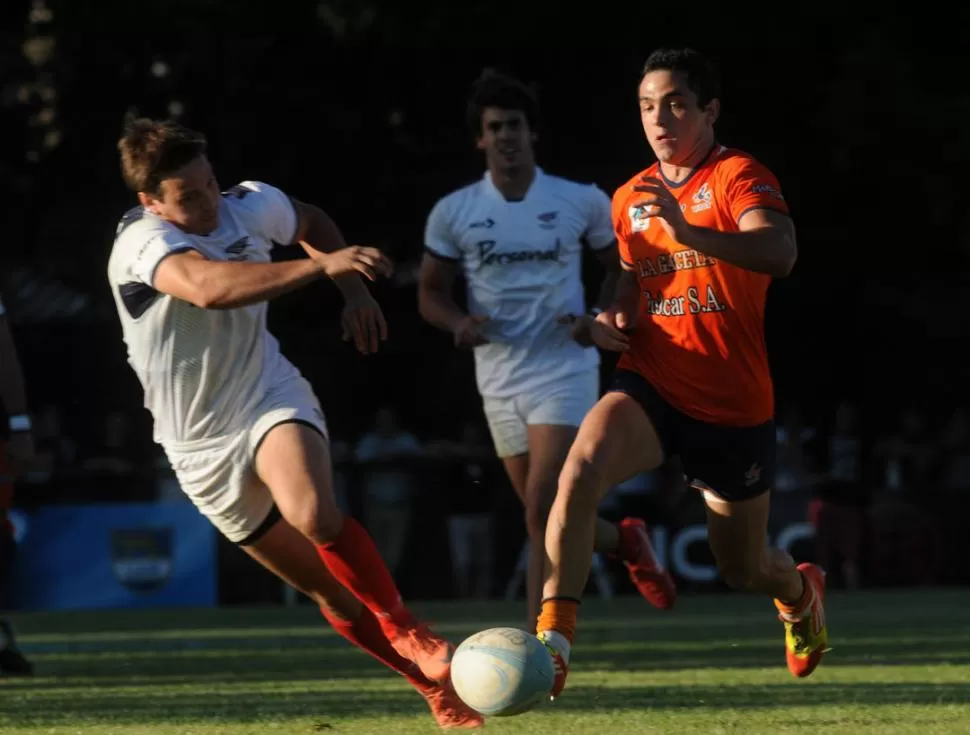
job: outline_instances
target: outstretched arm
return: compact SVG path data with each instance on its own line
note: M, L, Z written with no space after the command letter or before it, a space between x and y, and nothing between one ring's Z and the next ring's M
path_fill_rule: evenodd
M375 248L347 247L339 230L330 218L319 208L296 202L294 206L298 223L295 237L311 258L273 263L226 262L210 260L188 246L165 257L155 269L151 285L157 290L203 308L216 309L232 309L268 300L297 289L323 277L331 277L348 300L369 296L360 278L361 274L372 280L391 271L390 261Z
M324 277L325 272L316 261L305 259L275 263L226 262L209 260L195 250L189 249L168 255L157 267L152 284L156 290L206 309L233 309L269 300Z

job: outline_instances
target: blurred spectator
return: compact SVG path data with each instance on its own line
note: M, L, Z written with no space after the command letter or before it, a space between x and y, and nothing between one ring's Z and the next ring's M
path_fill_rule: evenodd
M156 497L155 476L155 446L144 440L144 433L134 430L128 413L116 410L105 415L100 431L89 445L82 450L83 456L79 467L84 473L85 484L89 490L85 499L103 502L127 501L131 502L151 500Z
M816 561L828 571L839 570L842 582L847 590L858 589L861 583L861 546L866 510L869 504L869 494L861 474L861 443L857 408L849 403L842 403L836 408L834 424L828 443L828 473L815 485L813 498L808 509L809 521L814 526L816 537Z
M800 407L794 403L789 403L783 411L782 420L776 426L776 477L774 490L782 493L797 492L809 492L817 478L806 450L806 445L815 437L816 431L813 427L805 425Z
M965 409L959 407L953 413L948 423L944 429L940 441L942 455L940 465L940 490L949 493L970 493L970 423Z
M64 432L60 409L54 405L47 405L36 413L34 421L34 459L29 469L24 474L22 482L32 485L50 485L71 472L75 468L78 454L77 442Z
M926 414L911 407L901 414L897 428L880 439L873 451L877 482L868 520L868 574L876 584L934 584L944 562L938 522L924 508L929 505L935 488L933 470L938 467L940 454L930 433Z
M353 510L350 501L350 490L353 478L353 473L350 466L354 459L354 453L352 445L346 441L332 437L330 443L335 501L342 512L348 515L353 515Z
M488 598L492 591L494 562L494 544L492 533L494 514L494 493L504 471L488 434L479 421L470 420L464 423L460 441L439 440L428 445L429 454L449 463L449 469L445 476L447 484L444 503L447 521L453 583L458 598Z
M418 458L423 454L421 443L415 435L400 428L396 414L390 407L383 407L376 413L374 429L363 436L357 445L354 454L355 461L361 465L361 486L364 508L362 517L392 575L399 568L412 522L414 505L413 472L402 460Z
M33 459L32 421L28 411L23 371L3 304L0 301L0 410L6 419L0 431L0 517L0 611L7 609L10 573L16 549L13 526L7 515L12 503L14 478L30 467ZM33 673L32 665L19 650L11 626L7 621L0 619L0 675L29 675Z
M927 489L931 483L930 471L937 453L930 440L926 419L923 413L915 409L906 409L901 416L898 429L892 433L884 436L878 441L874 449L874 457L879 471L880 487L885 496L891 496L899 500L918 494Z

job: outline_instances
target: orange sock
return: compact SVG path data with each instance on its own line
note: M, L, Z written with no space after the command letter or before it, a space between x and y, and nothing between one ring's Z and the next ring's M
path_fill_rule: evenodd
M537 628L538 632L554 630L562 634L572 645L574 641L579 601L566 598L551 598L543 601L540 615L538 619Z

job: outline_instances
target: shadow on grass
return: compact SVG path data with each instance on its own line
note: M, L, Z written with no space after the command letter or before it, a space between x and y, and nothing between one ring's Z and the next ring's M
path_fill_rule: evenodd
M5 711L5 725L39 727L96 722L102 725L168 724L182 722L211 723L249 723L304 718L327 720L368 716L419 716L428 712L420 696L403 688L388 690L261 693L224 691L212 692L185 691L166 693L139 692L126 696L95 696L80 698L57 694L37 698L29 708L24 702L13 702L14 710ZM549 709L559 712L678 710L713 708L720 710L759 710L791 707L792 685L738 686L613 687L577 687L570 689ZM817 707L900 705L937 705L970 704L970 684L856 684L813 684L804 700Z
M12 680L8 685L17 689L70 688L196 684L203 687L244 682L290 682L393 677L391 672L362 652L339 640L330 645L320 645L319 639L280 647L210 638L208 648L196 640L189 648L164 648L155 640L112 651L55 654L35 656L37 679ZM573 652L575 671L637 672L732 668L784 668L784 652L779 627L777 638L716 638L690 637L649 641L615 635L582 637ZM835 637L830 641L833 649L826 657L823 666L916 666L945 664L970 666L970 642L964 629L916 631L914 637L894 639L873 637L877 632L871 628L856 631L867 638Z

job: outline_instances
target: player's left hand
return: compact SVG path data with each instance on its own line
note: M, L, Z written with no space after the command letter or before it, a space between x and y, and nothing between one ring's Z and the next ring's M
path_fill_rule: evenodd
M649 215L657 218L664 229L671 238L682 245L688 245L694 227L688 223L685 218L679 202L660 179L653 177L643 177L638 184L634 186L634 191L646 195L643 199L637 201L636 205L647 205L652 207L647 211Z
M379 347L379 342L387 339L387 325L381 309L376 300L368 293L364 293L347 300L341 315L341 323L343 331L342 337L344 341L353 341L358 351L365 355L376 353Z

